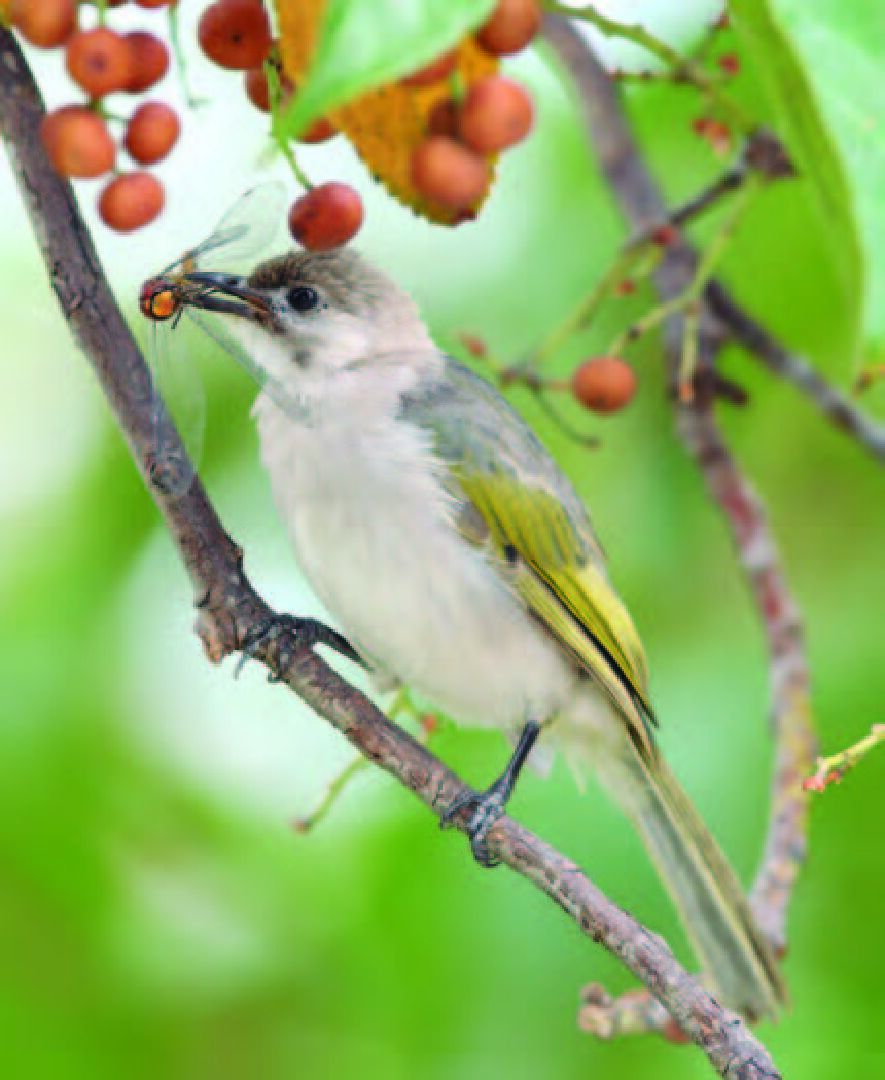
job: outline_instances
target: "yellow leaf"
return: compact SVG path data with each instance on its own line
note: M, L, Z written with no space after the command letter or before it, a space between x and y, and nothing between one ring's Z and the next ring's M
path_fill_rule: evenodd
M329 120L346 135L374 178L381 182L394 197L431 221L442 224L456 224L466 218L464 213L427 200L415 187L411 178L411 160L415 149L426 136L429 115L435 105L450 96L451 88L448 78L427 87L415 88L392 83L368 92L329 114ZM296 87L307 80L326 0L277 0L281 52L284 71ZM457 71L465 86L498 70L498 60L487 53L469 35L456 47ZM471 209L476 213L488 194L488 188Z

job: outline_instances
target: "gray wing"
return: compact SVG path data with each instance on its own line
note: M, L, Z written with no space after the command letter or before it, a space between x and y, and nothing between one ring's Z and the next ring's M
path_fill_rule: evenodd
M442 373L419 389L401 396L401 417L429 434L437 453L449 466L516 477L524 486L545 492L560 502L583 555L600 565L605 560L587 511L568 479L527 424L494 387L455 359L445 355ZM485 532L481 516L474 508L451 472L445 485L461 505L461 524L467 534L479 541Z

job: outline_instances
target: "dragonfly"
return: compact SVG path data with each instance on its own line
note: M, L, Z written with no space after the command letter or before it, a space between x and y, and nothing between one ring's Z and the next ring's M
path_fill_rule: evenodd
M226 272L244 268L271 245L284 219L286 189L282 183L270 182L251 188L238 198L204 240L188 249L167 266L143 282L139 295L139 310L152 323L148 355L154 389L152 408L153 445L149 462L150 481L165 494L182 495L189 489L196 472L191 460L199 461L205 416L205 394L194 366L174 345L170 331L175 330L184 314L198 325L239 362L260 386L266 386L269 378L233 340L201 310L196 302L207 287L188 280L187 275L223 263ZM169 407L173 406L190 452L190 459L182 455Z

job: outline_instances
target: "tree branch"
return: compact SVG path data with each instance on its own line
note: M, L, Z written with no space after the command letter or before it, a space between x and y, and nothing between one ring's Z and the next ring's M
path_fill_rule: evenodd
M142 474L149 486L156 409L148 370L112 296L69 185L53 173L38 138L43 101L13 34L0 28L0 128L45 262L64 314L97 375ZM552 898L588 936L619 958L666 1008L681 1030L703 1050L720 1076L743 1080L780 1077L766 1050L736 1015L722 1008L677 962L664 942L604 896L574 863L506 816L493 827L488 841L493 854ZM439 817L466 788L459 778L312 652L287 635L261 641L254 655L347 738L364 755L399 780ZM241 552L224 531L200 483L195 479L186 494L177 497L151 489L193 583L199 615L198 629L214 662L241 647L247 635L272 613L243 574ZM166 449L186 464L185 451L170 420L165 435ZM466 812L455 823L465 827Z
M808 798L801 785L814 759L818 745L811 721L809 676L800 617L787 585L763 505L724 442L715 419L712 393L698 391L690 401L676 400L677 431L701 471L709 492L723 513L767 639L770 670L772 730L776 748L768 832L764 856L750 896L755 917L778 951L784 948L787 909L797 874L806 854ZM564 17L546 16L542 30L575 83L590 139L612 192L633 231L642 232L652 222L667 218L667 208L627 123L617 88L577 29ZM635 995L609 1000L594 987L590 1008L581 1012L585 1025L600 1033L664 1029L666 1016L654 1007L643 1010ZM654 278L663 303L681 295L695 274L700 257L681 240L669 247ZM736 332L732 320L725 321L711 302L707 288L698 314L699 372L709 375L721 346ZM676 387L685 320L677 314L666 321L665 337L670 385Z

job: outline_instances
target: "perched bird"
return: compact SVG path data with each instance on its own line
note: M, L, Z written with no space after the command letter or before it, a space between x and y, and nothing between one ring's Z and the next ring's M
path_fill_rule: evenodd
M497 726L518 743L513 757L496 784L469 799L471 844L477 860L488 863L487 832L499 815L538 734L565 754L578 773L592 766L639 831L679 911L699 959L724 1001L754 1018L773 1014L785 996L775 957L755 924L735 874L661 757L654 736L644 653L630 616L612 586L587 512L568 480L534 435L492 386L437 349L410 296L349 248L324 253L294 252L259 264L247 278L199 271L188 275L190 304L222 313L252 364L268 378L255 404L262 457L301 569L362 660L382 679L418 690L459 722Z

